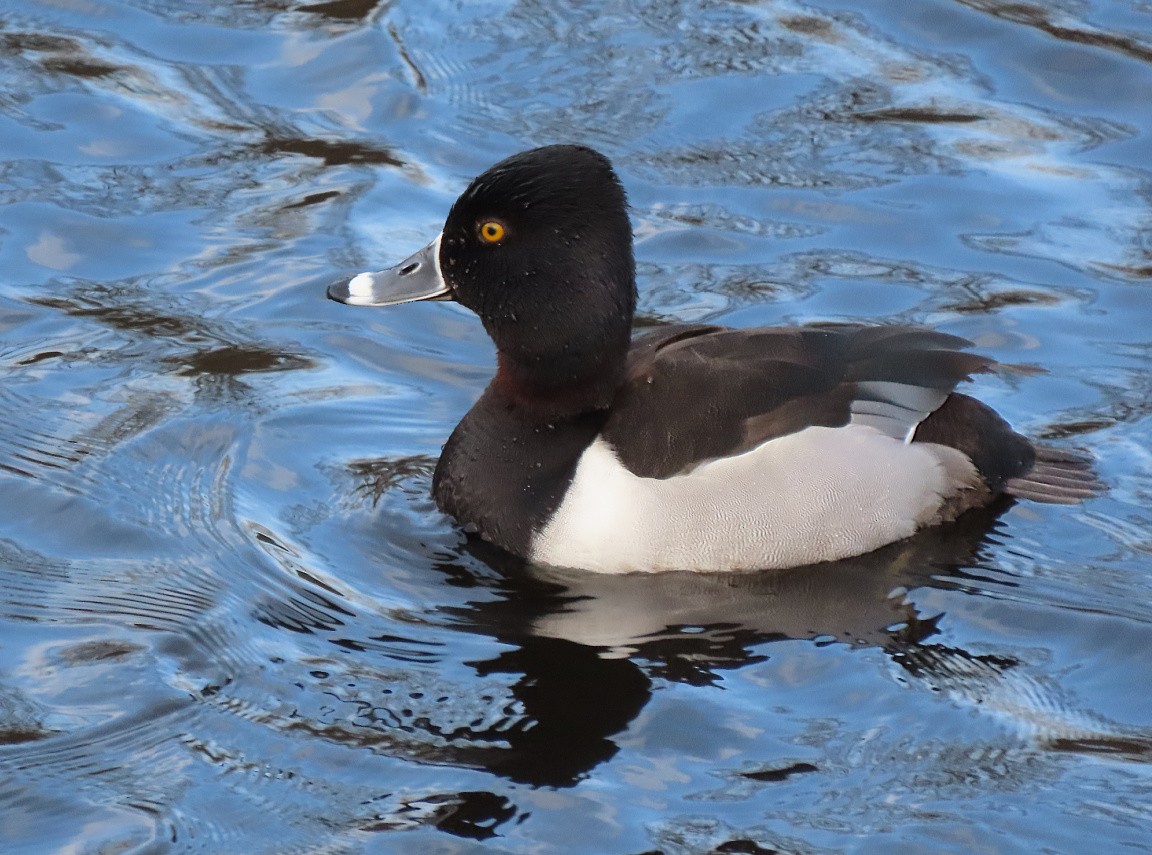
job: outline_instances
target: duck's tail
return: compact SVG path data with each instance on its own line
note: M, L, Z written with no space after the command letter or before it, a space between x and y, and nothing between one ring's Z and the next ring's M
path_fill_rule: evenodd
M1076 504L1103 493L1106 487L1098 478L1092 466L1092 457L1084 452L1040 445L1035 447L1035 460L1031 469L1024 474L1005 481L1004 492L1013 496L1049 504Z

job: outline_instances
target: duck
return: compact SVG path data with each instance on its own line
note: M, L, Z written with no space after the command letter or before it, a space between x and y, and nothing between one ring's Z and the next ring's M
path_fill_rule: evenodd
M496 374L444 443L431 483L435 503L471 534L533 564L604 573L757 571L813 565L865 554L1005 497L1057 504L1076 504L1099 493L1090 458L1083 452L1036 444L1012 429L992 408L955 388L996 364L958 335L905 325L848 323L738 329L706 324L673 324L633 337L637 295L632 232L625 189L607 157L586 146L558 143L513 154L475 177L452 205L440 233L428 245L393 267L345 278L327 287L328 298L352 306L388 306L422 300L455 300L475 313L496 347Z

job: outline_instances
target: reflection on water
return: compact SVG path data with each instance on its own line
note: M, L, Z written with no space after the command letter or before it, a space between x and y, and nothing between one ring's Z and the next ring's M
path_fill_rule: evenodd
M121 3L14 4L0 34L0 776L0 847L6 852L469 852L477 846L515 852L1076 851L1147 846L1152 707L1145 653L1152 615L1149 167L1152 19L1140 3L1032 5L1002 2L818 5L687 0L640 3L250 2L230 5L133 0ZM735 325L855 319L921 322L969 337L1003 365L976 390L1028 434L1091 449L1110 493L1080 508L1000 507L853 561L781 573L608 578L523 565L471 541L435 510L427 491L438 448L490 375L492 348L473 317L447 304L348 314L322 296L339 272L402 257L431 238L466 179L517 148L571 139L599 146L617 163L630 193L640 272L641 324L705 320Z

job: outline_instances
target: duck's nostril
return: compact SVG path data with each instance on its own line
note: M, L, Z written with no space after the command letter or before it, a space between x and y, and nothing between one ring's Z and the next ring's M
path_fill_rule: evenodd
M399 275L408 275L416 271L420 266L420 262L414 262L400 269Z

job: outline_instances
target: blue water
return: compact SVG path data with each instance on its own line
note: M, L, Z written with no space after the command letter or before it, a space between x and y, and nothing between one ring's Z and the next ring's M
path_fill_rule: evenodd
M1139 0L850 2L540 2L12 0L0 11L0 763L0 852L22 853L999 853L1152 851L1152 17ZM1003 364L972 388L1028 435L1091 451L1109 493L1076 508L1017 503L841 565L734 577L606 578L526 567L468 541L427 495L439 446L491 376L493 351L476 318L451 303L356 311L323 299L336 275L392 264L434 236L455 195L488 164L524 147L560 141L591 143L613 159L630 194L640 276L640 324L704 320L737 326L856 319L920 323L965 336Z

